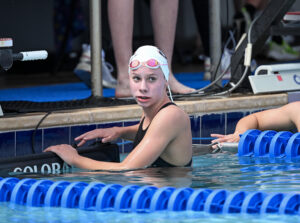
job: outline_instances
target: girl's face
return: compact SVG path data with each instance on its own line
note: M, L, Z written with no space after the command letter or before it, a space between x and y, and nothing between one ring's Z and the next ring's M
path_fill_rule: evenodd
M166 91L167 83L162 72L160 68L155 69L151 69L145 66L142 66L135 70L131 70L129 75L131 92L133 96L136 100L139 105L143 107L149 107L153 105L163 99L166 95Z

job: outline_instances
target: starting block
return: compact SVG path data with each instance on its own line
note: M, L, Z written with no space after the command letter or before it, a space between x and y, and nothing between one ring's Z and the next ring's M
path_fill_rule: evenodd
M300 63L284 63L286 64L265 65L259 66L256 70L254 75L248 77L254 94L273 92L291 91L295 91L300 90Z

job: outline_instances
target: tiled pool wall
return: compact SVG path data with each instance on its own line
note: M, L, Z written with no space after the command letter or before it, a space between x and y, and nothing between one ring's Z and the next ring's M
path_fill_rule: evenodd
M49 146L59 144L74 144L74 138L88 131L98 128L104 128L116 126L127 126L137 124L139 121L130 121L126 120L121 122L104 123L84 125L70 126L61 127L43 128L36 130L20 130L0 133L0 158L13 157L31 154L35 151L35 153L40 153ZM193 138L193 143L198 144L207 144L211 142L210 133L228 134L233 132L236 124L242 117L254 112L255 111L237 111L235 112L221 113L217 114L191 115L190 117L192 134ZM123 140L116 141L119 145L120 153L125 153L130 151L133 145ZM86 146L92 142L90 142L83 146Z

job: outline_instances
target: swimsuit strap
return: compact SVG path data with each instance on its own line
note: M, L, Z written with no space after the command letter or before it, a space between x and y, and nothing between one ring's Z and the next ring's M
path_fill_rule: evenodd
M153 162L150 166L151 167L176 167L176 166L166 161L160 157L158 157L158 159ZM192 159L191 159L184 167L190 167L192 164Z
M145 117L143 117L139 125L139 127L133 143L133 148L134 148L140 143L145 135L151 123L149 124L145 130L143 130L143 125ZM176 104L172 102L167 102L169 103L164 104L159 110L158 112L164 108L170 105L176 105Z
M166 107L170 105L176 105L176 104L172 102L169 102L165 104L159 109L159 111Z

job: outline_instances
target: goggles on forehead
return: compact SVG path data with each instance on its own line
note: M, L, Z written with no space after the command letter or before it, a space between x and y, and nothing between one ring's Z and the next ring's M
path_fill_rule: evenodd
M169 65L167 64L160 64L157 60L153 59L150 59L144 62L142 62L136 59L134 59L129 63L129 67L131 70L135 70L137 69L143 65L151 69L156 69L163 65Z

